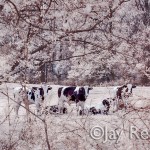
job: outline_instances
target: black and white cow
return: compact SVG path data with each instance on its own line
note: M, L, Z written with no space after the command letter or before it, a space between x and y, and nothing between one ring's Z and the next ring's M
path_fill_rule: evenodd
M14 108L15 108L16 115L18 115L18 113L20 105L22 102L23 101L27 98L28 104L31 105L29 104L34 104L36 105L37 113L40 114L40 106L41 104L48 95L49 90L50 90L53 88L48 85L45 84L40 87L32 87L31 89L27 88L26 89L23 87L18 87L14 88L14 98L17 103L14 104Z
M108 98L106 99L105 99L99 102L98 104L90 106L91 107L87 106L86 105L86 109L88 110L88 113L96 115L97 114L103 114L108 115L111 104L111 100L113 99Z
M53 105L51 106L46 106L43 111L42 114L48 115L50 113L51 114L55 114L59 113L58 106L59 105ZM64 107L63 110L63 114L67 114L67 107Z
M64 103L67 102L69 105L71 102L75 102L77 107L77 113L78 115L79 107L80 106L82 111L84 111L84 108L85 102L89 94L89 91L93 89L94 88L92 88L88 86L83 86L83 87L78 86L76 87L60 87L58 90L58 105L59 111L61 114L64 107Z
M131 84L127 84L125 85L116 87L115 86L113 90L114 94L113 98L115 99L113 106L116 107L117 110L119 107L119 101L122 101L125 108L127 108L128 103L127 100L128 102L128 97L132 95L132 92L133 88L136 88L136 86Z

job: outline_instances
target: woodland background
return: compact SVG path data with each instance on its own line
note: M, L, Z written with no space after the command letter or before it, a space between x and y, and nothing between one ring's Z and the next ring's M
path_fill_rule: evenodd
M150 75L150 0L66 0L0 0L0 57L1 61L0 74L1 81L11 82L24 81L24 80L29 83L52 82L56 84L64 84L68 85L79 84L90 84L95 85L106 84L113 85L121 84L125 82L130 82L141 85L150 85Z

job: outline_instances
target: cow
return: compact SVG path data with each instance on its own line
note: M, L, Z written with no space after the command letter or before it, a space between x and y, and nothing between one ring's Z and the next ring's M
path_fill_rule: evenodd
M116 107L117 110L119 107L119 103L122 102L123 102L122 105L124 105L125 108L127 108L128 102L127 102L130 95L131 97L133 88L136 88L136 86L131 84L127 84L122 86L116 87L113 89L114 94L113 99L114 99L116 100L112 102L114 102L113 106Z
M127 87L127 85L121 85L123 86L118 86L113 88L113 99L116 99L114 100L112 106L113 104L113 110L117 109L118 111L119 105L119 101L122 100L123 100L122 97L123 90L124 92Z
M48 115L50 113L51 114L55 114L59 113L58 110L59 112L58 107L58 105L53 105L51 106L46 106L43 111L42 114ZM67 107L64 107L63 110L63 114L67 114Z
M60 87L58 90L58 105L59 111L61 114L64 107L64 103L67 102L70 106L71 102L75 102L77 107L77 114L80 114L78 113L79 111L79 107L81 107L81 110L84 111L84 108L85 102L89 94L89 91L93 89L94 88L92 88L88 86L78 86L74 87L76 86L72 87L71 86L67 87Z
M87 106L86 105L86 109L88 110L88 113L96 115L97 114L103 114L108 115L111 104L112 99L108 98L101 101L101 102L95 105L89 106L91 107Z
M53 88L48 85L45 85L45 84L40 87L33 87L30 89L26 87L18 87L14 88L14 99L16 103L15 103L14 107L17 117L18 115L19 108L22 102L26 103L25 104L25 106L27 102L29 104L27 105L35 104L36 106L37 114L40 114L40 109L41 103L45 100L48 95L49 90L50 90Z

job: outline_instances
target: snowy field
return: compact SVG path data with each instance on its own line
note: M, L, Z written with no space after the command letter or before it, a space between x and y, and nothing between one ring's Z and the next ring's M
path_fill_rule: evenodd
M133 90L133 96L129 100L130 104L134 107L127 110L120 110L114 113L110 112L109 116L105 115L77 116L75 109L75 104L72 105L68 114L60 115L47 115L46 120L48 128L48 133L51 149L60 150L69 150L78 149L80 150L89 149L93 150L98 149L107 149L132 150L134 149L139 150L143 149L150 150L150 119L149 115L150 111L150 87L138 87ZM19 118L16 118L14 114L14 110L12 110L13 102L1 93L0 96L0 149L9 149L11 146L13 150L31 150L46 150L47 146L42 122L36 117L31 115L31 122L29 123L26 122L26 115L24 108L20 107L19 112ZM112 91L113 87L94 87L90 93L85 105L93 105L97 104L104 99L112 96ZM133 137L134 138L129 138L129 129L131 125L138 127L138 131L148 130L148 138L144 139ZM54 105L58 103L57 90L59 86L55 85L51 85L53 89L50 93L44 104L45 106ZM13 99L13 88L20 84L16 84L8 83L0 85L0 91L7 93L7 90L9 96ZM90 133L91 129L96 126L102 127L105 135L98 139L93 138ZM112 130L115 132L116 130L122 134L118 140L116 140L117 136L112 138L110 134ZM30 105L30 109L35 112L35 105ZM27 85L27 87L31 87L34 85ZM10 104L10 107L8 107L8 100ZM8 115L10 111L10 116Z

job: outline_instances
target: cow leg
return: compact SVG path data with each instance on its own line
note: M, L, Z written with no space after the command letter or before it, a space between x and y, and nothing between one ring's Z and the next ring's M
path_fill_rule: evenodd
M24 104L25 104L26 114L27 118L27 122L30 122L31 119L29 117L29 113L30 115L29 110L29 102L26 96L23 100Z
M64 105L61 105L61 107L59 104L58 111L61 115L62 113L63 115Z
M113 109L113 113L114 112L118 110L119 100L118 98L114 98L112 105Z
M17 102L14 106L14 108L16 116L18 116L18 112L21 104L21 101Z
M64 107L64 103L63 101L62 106L60 110L60 113L64 114L63 113Z
M59 113L63 113L64 105L64 100L60 98L59 97L58 104L58 111Z
M116 99L114 98L113 97L111 104L113 114L115 111L115 105L116 101L115 103Z
M82 113L82 115L84 115L84 111L85 101L80 101L80 105Z
M76 103L77 111L77 117L79 114L79 103L80 102Z
M14 96L15 100L14 98L15 102L14 105L13 108L14 106L15 115L18 116L18 112L22 101L21 96L19 94Z
M25 103L26 111L27 117L27 121L30 121L29 114L29 104L27 103Z
M59 102L58 107L58 112L61 113L61 112L62 104L61 106Z
M116 108L117 112L119 108L119 102L120 98L118 96L116 99Z
M116 98L113 105L114 106L113 109L114 112L118 110L118 98Z
M127 98L125 97L123 97L123 103L126 110L128 106Z
M37 102L36 105L37 115L41 115L41 110L40 103Z
M85 102L84 101L80 101L76 104L77 106L77 116L79 113L79 105L81 108L82 116L84 113L84 108Z

